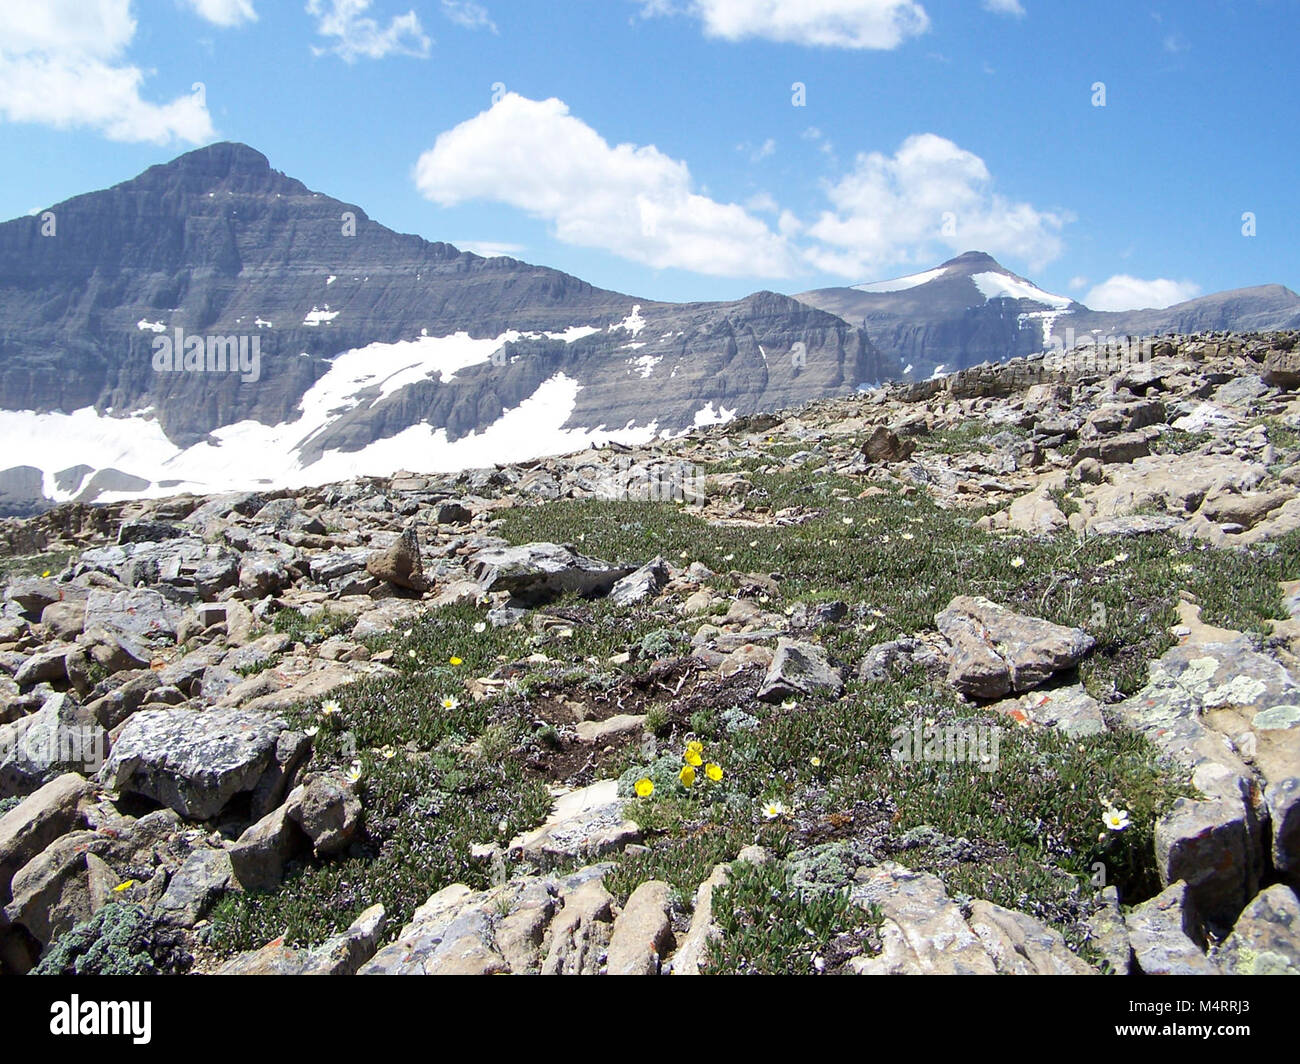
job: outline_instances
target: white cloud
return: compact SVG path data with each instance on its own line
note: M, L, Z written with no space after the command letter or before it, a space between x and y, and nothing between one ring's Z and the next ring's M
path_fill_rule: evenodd
M1011 15L1017 17L1024 17L1026 12L1019 0L985 0L983 5L986 10L996 13Z
M187 0L190 7L202 18L220 27L233 27L243 23L257 21L257 16L252 0Z
M454 23L468 29L486 29L493 33L498 31L486 8L473 0L442 0L442 8L444 16Z
M416 164L415 181L424 196L445 207L477 199L505 203L551 223L557 239L573 245L603 249L656 268L679 268L709 275L783 277L791 274L796 258L784 239L739 205L719 203L696 192L688 166L651 146L611 145L556 98L537 102L510 92L490 109L442 134Z
M686 0L681 5L668 0L642 0L642 14L647 17L677 13L688 14L700 20L707 36L732 41L756 38L808 46L856 49L895 49L907 39L927 32L931 21L922 5L914 0L716 0Z
M316 55L334 53L350 64L360 58L378 59L392 54L428 57L432 41L425 33L418 17L413 10L392 18L386 28L365 13L371 8L371 0L307 0L306 12L317 19L317 34L327 38L335 38L335 42L327 47L312 47Z
M1073 217L1068 212L1040 210L1027 203L1015 202L993 191L993 179L983 159L946 139L929 133L910 136L893 156L875 153L857 155L852 172L826 188L833 209L823 212L807 232L821 244L807 251L808 260L822 270L850 277L878 276L883 269L902 264L930 265L946 251L983 250L991 254L1013 256L1039 268L1058 257L1062 251L1061 230Z
M1093 310L1104 311L1120 311L1146 309L1162 309L1197 297L1201 292L1201 288L1193 282L1164 279L1144 280L1127 275L1116 275L1096 286L1088 293L1083 302Z
M453 242L460 250L476 254L484 258L507 257L514 257L525 250L523 245L501 242L475 242Z
M42 124L62 129L91 128L116 141L166 143L176 140L200 144L216 135L201 92L160 104L148 102L140 94L146 75L140 68L127 63L123 55L137 32L129 0L46 0L39 4L0 3L0 117L7 121Z
M1069 288L1074 291L1079 291L1084 289L1089 286L1089 281L1086 276L1078 275L1071 278L1069 282Z

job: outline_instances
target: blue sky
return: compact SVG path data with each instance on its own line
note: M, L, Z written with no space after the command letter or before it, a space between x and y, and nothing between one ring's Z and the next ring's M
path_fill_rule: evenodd
M1106 309L1166 304L1201 293L1275 281L1300 289L1296 47L1299 0L1184 0L1178 3L1036 0L185 0L0 0L0 217L12 217L121 180L205 142L243 140L312 188L360 205L387 226L476 250L502 250L641 297L678 300L733 299L763 287L788 292L910 274L967 249L986 250L1044 287ZM1256 236L1243 235L1245 213L1254 215Z

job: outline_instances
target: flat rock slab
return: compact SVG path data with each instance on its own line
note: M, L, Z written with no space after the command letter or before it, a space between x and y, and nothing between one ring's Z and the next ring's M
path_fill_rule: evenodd
M304 734L292 732L284 719L245 710L216 708L204 711L182 708L139 711L125 723L99 776L105 787L150 798L170 807L186 819L202 821L217 815L235 795L251 792L268 802L276 789L283 790L285 776L301 759L311 744Z
M605 562L580 555L570 547L549 543L536 543L518 547L490 548L478 552L469 559L468 571L485 591L506 591L522 605L539 605L571 593L590 598L608 594L617 582L633 572L634 568L613 566Z
M948 681L953 688L965 695L986 700L1034 689L1059 672L1073 668L1095 647L1095 639L1080 629L1063 627L1037 618L1020 615L985 599L960 596L936 617L936 626L952 646Z
M618 784L616 780L609 780L561 795L557 800L547 821L536 830L520 835L511 841L508 847L511 853L519 852L526 859L551 861L573 857L595 857L623 846L640 838L640 827L623 816L624 801L617 796Z

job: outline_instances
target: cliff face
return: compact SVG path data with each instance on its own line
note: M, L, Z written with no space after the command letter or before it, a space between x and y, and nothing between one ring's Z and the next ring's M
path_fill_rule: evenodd
M159 485L165 466L237 426L301 426L267 446L292 449L295 469L305 469L333 449L350 455L419 425L449 443L483 431L561 376L572 408L560 421L566 430L636 427L678 431L727 411L748 412L811 399L893 376L899 368L878 356L862 331L786 297L763 293L732 304L661 305L596 288L570 275L506 258L489 259L387 229L369 219L364 210L317 193L271 168L265 156L241 144L218 144L188 154L113 188L74 198L43 214L0 224L0 410L55 416L38 422L10 418L6 438L38 431L61 434L67 445L30 463L39 473L39 499L83 497L94 475L107 472L115 483ZM257 372L160 372L154 358L164 338L180 353L194 337L207 344L233 337L259 353ZM126 438L116 419L149 411L149 461L134 447L74 445L60 416L93 410L99 438ZM418 448L405 459L412 468L438 463ZM204 491L223 487L219 473L206 469L200 481ZM14 488L30 495L32 475L13 474ZM461 333L464 344L436 343ZM409 352L373 346L411 344Z

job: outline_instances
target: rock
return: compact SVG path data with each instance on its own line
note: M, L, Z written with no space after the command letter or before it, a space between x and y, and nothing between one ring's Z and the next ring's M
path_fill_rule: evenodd
M602 721L582 721L577 724L576 729L579 739L584 742L599 744L618 739L628 735L638 734L644 730L646 717L641 715L620 714Z
M888 429L882 426L875 429L862 446L861 452L868 462L875 464L900 462L909 459L916 451L916 442L910 439L904 440Z
M1227 939L1213 950L1213 960L1224 972L1231 975L1300 975L1300 900L1292 890L1280 883L1262 892L1244 909Z
M51 603L40 613L40 623L51 638L61 640L73 640L84 631L85 624L86 604L84 600L68 600Z
M204 847L193 851L170 880L166 890L157 904L156 913L164 922L180 927L193 927L203 919L218 900L237 884L230 856L225 850Z
M511 840L508 849L527 860L551 862L574 857L594 858L638 840L641 835L641 827L623 817L623 801L618 798L618 782L609 780L560 795L544 825Z
M236 882L246 891L270 891L278 887L283 876L285 862L289 859L300 836L296 825L288 816L284 805L269 813L244 831L236 842L229 846L227 851Z
M1112 975L1129 975L1132 968L1132 950L1120 905L1117 888L1111 886L1103 889L1099 908L1088 919L1087 924L1090 942L1102 955Z
M933 875L915 872L888 862L871 870L866 878L851 889L851 900L864 907L875 905L884 918L880 933L883 949L877 958L854 958L848 965L858 974L997 974L996 964L976 934L967 924L958 905L948 897L942 882Z
M115 592L96 589L91 591L87 602L85 624L87 631L100 626L125 642L152 647L175 645L180 611L157 591L146 589Z
M837 699L843 691L843 679L838 669L831 666L824 650L817 645L781 638L778 642L775 656L757 696L762 701L776 704L792 697L826 694Z
M1069 520L1055 502L1045 491L1034 491L1015 500L1007 511L1009 529L1033 535L1048 535L1066 528Z
M475 605L485 598L485 593L482 587L473 581L467 580L456 580L442 587L432 602L435 607L442 607L462 605Z
M300 733L289 731L286 721L251 710L214 708L200 712L186 708L139 711L125 723L100 774L101 784L124 793L140 794L170 807L188 820L207 820L219 814L236 794L253 793L255 815L259 817L277 804L287 782L310 747L310 741Z
M70 694L59 693L48 697L37 712L0 728L0 797L29 794L67 772L95 773L102 763L107 746L105 732Z
M565 975L596 974L600 969L600 961L611 941L613 899L599 879L591 879L566 895L563 908L553 921L549 937L549 947L540 971L546 975Z
M80 643L100 667L109 673L149 668L152 656L150 650L144 645L101 626L87 628Z
M1300 351L1294 350L1288 351L1271 350L1265 359L1262 375L1263 381L1270 386L1291 390L1300 387Z
M1012 692L1023 692L1040 685L1056 673L1075 667L1095 646L1095 639L1081 630L1063 627L1039 619L1016 614L985 599L959 596L936 619L936 625L952 646L948 683L963 695L985 699L1002 697Z
M21 687L27 687L41 683L66 684L68 680L67 669L67 658L72 648L62 646L36 653L29 657L14 675L15 682Z
M367 561L366 568L371 575L399 587L422 593L429 589L429 583L424 574L418 537L414 529L408 529L399 536L390 547L371 556Z
M109 731L115 729L146 704L147 700L158 692L163 685L157 672L150 670L139 670L131 672L117 673L95 690L105 692L86 705L86 713L94 718L99 725Z
M285 564L280 556L274 553L253 551L245 553L241 558L239 571L238 584L241 596L248 599L263 599L276 594L291 584L291 577Z
M1230 925L1258 888L1259 864L1257 841L1258 830L1248 805L1238 797L1206 801L1178 798L1171 811L1158 820L1155 827L1155 854L1163 886L1182 882L1198 912L1217 923Z
M1134 908L1126 917L1126 924L1136 963L1141 972L1148 975L1208 975L1221 974L1218 968L1205 954L1202 948L1203 934L1185 885L1177 882L1158 896Z
M632 894L623 910L615 919L608 950L607 971L609 975L657 975L662 958L675 946L671 922L671 888L667 883L652 880L641 883Z
M532 606L544 604L569 592L588 598L606 595L617 582L632 572L630 568L612 566L604 562L582 556L570 547L547 543L536 543L518 547L492 548L479 551L469 559L468 571L485 591L506 591L519 604Z
M662 557L658 557L616 583L611 590L609 597L611 601L620 606L630 606L655 597L668 582L669 576L667 564Z
M87 865L88 846L95 841L95 832L75 832L59 838L15 873L10 887L11 899L4 909L4 915L12 923L22 925L39 943L48 944L92 916Z
M142 543L157 543L184 537L188 534L185 530L175 525L158 521L140 520L124 522L120 527L117 541L119 545Z
M306 784L298 787L288 796L285 808L289 819L298 825L311 841L318 856L327 856L344 851L356 836L361 823L362 805L355 793L344 781L331 775L317 775Z
M86 826L86 809L94 793L93 785L76 773L67 773L56 778L25 798L19 805L0 817L0 907L10 900L9 885L15 873L60 837Z
M465 525L471 523L473 519L473 512L463 504L456 502L446 502L439 505L435 512L434 519L438 525Z
M1272 865L1294 887L1300 887L1300 778L1291 776L1265 786L1265 797L1272 827Z
M685 601L682 608L685 616L697 616L707 613L712 609L715 600L711 591L707 589L700 589L689 596Z
M1049 690L1034 691L1018 698L996 703L988 708L1012 717L1021 723L1030 723L1045 727L1054 727L1071 738L1080 738L1103 733L1107 730L1101 705L1087 693L1081 683Z
M16 603L22 616L30 621L38 621L45 609L50 605L64 600L67 587L52 579L37 577L21 577L11 582L6 586L4 595L6 602Z
M1061 935L1033 918L986 901L978 900L972 903L968 923L992 958L999 975L1081 975L1096 974L1093 968L1070 951Z
M710 875L696 890L690 927L679 943L671 963L672 974L694 976L701 974L701 967L706 962L710 948L722 937L722 931L713 920L712 901L714 892L729 882L730 864L721 864L714 867Z

